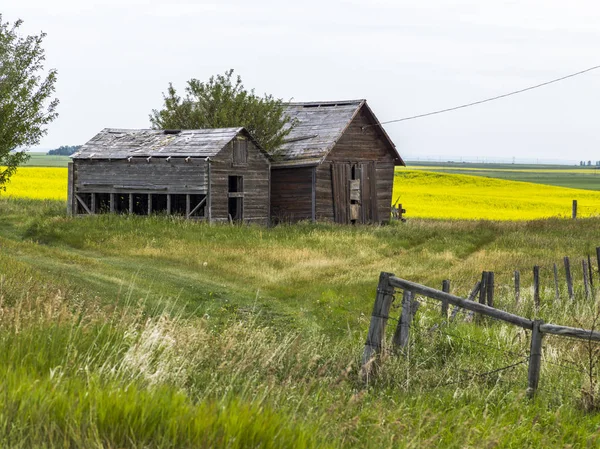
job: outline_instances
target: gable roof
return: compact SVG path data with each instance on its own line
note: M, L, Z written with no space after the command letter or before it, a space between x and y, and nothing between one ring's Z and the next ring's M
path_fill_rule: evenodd
M372 118L374 125L379 123L364 99L359 100L291 103L287 104L284 113L290 117L296 124L276 154L274 165L285 166L319 164L325 159L360 110L365 107ZM397 165L405 165L398 153L394 144L381 126L377 125L385 141L394 155Z
M81 147L80 151L72 156L73 159L124 159L130 157L198 157L203 158L215 156L233 139L240 133L251 139L256 146L260 147L243 127L231 128L184 130L127 129L120 129L106 128Z

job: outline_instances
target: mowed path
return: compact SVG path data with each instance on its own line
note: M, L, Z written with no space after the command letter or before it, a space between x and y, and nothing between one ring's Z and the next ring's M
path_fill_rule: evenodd
M408 218L515 220L526 220L553 217L570 217L572 200L578 199L580 217L600 216L600 192L538 184L474 176L432 172L401 168L396 171L394 186L393 201L401 203L406 210ZM21 167L13 177L2 195L20 198L66 200L67 192L67 169L60 167Z

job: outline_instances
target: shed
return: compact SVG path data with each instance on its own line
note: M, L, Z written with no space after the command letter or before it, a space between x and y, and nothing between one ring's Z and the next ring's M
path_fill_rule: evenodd
M244 128L188 130L116 129L104 129L82 147L72 158L68 173L68 210L71 214L126 213L145 215L156 213L172 214L215 222L239 221L269 224L270 162L268 156Z
M271 171L271 215L275 221L321 220L342 223L376 223L389 220L391 209L394 166L405 165L394 144L380 124L365 100L290 103L284 112L297 122L285 143L273 157Z

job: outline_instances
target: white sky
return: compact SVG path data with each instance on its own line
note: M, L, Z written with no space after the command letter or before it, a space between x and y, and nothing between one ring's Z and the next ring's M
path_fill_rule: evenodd
M2 21L24 20L23 33L45 32L46 66L58 69L57 93L60 114L39 147L47 148L84 143L105 127L138 128L149 127L148 113L162 106L162 95L171 80L181 92L189 78L205 79L233 67L247 87L279 97L299 101L366 98L381 122L426 112L509 92L600 64L600 3L592 1L527 0L517 1L368 0L290 2L262 0L242 1L62 0L2 0ZM385 126L405 160L432 157L447 158L587 159L600 160L600 70L557 84L503 100L437 116Z

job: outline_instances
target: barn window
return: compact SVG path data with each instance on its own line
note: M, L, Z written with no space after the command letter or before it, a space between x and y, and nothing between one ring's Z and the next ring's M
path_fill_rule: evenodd
M122 214L130 212L129 211L129 200L130 194L124 193L117 193L114 200L115 202L115 212L118 213Z
M152 213L159 214L167 214L167 194L152 194L151 205Z
M248 148L248 141L244 139L235 139L233 142L233 165L243 165L247 164Z
M106 213L110 212L110 193L96 193L95 203L95 209L96 209L95 213Z
M186 215L186 194L171 194L171 214L176 215Z
M139 215L148 215L148 194L143 194L137 193L133 195L133 213Z
M87 214L92 211L92 194L88 193L79 193L77 196L77 214Z
M243 218L243 199L244 195L243 186L243 176L229 176L228 179L229 188L228 201L228 213L230 220L235 221L241 221Z
M206 195L190 194L190 212L189 217L200 218L205 217L206 203Z

